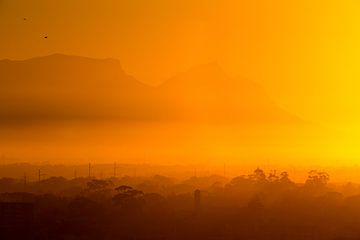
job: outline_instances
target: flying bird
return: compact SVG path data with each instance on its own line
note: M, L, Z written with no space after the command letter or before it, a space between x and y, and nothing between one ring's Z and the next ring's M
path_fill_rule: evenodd
M45 39L48 39L48 36L44 36Z

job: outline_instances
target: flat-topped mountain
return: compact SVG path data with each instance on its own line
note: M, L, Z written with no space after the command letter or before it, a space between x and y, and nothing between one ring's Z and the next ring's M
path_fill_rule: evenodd
M183 121L231 122L245 124L294 123L299 121L296 117L280 108L270 99L262 88L250 80L242 79L233 79L227 76L217 64L208 64L196 67L184 73L179 74L157 87L151 87L126 74L117 60L111 59L96 59L56 54L22 61L0 60L0 114L4 120L10 121L80 119L115 119L123 121L146 121L150 120L173 121Z
M3 100L0 104L1 114L12 118L47 119L98 118L105 118L114 117L126 120L149 117L145 108L154 105L149 101L153 99L153 88L138 81L124 72L119 62L113 59L105 59L101 60L82 57L76 57L56 54L50 56L35 58L23 61L12 61L6 60L0 61L0 93Z

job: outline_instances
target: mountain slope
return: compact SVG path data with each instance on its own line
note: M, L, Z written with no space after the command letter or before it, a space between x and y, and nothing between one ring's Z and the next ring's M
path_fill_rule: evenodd
M244 79L233 79L227 76L217 64L209 64L200 66L178 75L156 88L143 84L123 71L119 62L112 59L105 59L101 60L82 57L76 57L57 54L49 56L36 58L23 61L16 61L4 60L0 61L0 120L10 122L19 121L24 122L34 120L92 120L100 119L126 121L186 121L215 123L228 122L243 124L253 124L294 123L299 121L296 117L282 110L268 97L263 89L252 82Z
M222 122L225 121L245 124L286 123L295 123L300 121L297 117L285 111L277 106L268 96L262 88L251 81L244 79L233 79L226 75L217 64L211 63L194 68L184 73L178 75L164 83L159 88L162 93L166 96L170 105L176 106L175 109L181 109L178 116L185 118L191 117L200 120L206 120Z
M1 115L11 118L26 119L48 118L52 119L85 118L100 118L115 117L125 119L145 118L150 115L146 113L147 105L153 105L151 101L154 89L138 81L124 72L116 60L108 59L100 60L81 57L74 57L57 54L23 61L12 61L6 60L0 61L0 95L1 101L0 105Z

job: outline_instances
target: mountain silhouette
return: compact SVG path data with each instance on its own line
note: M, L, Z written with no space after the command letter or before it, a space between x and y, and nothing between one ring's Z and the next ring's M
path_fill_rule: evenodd
M165 95L169 103L179 109L178 113L180 117L197 119L202 121L208 119L217 122L230 122L248 124L279 123L279 124L300 122L300 119L278 107L268 96L262 88L252 81L245 79L237 79L229 77L216 62L196 67L186 72L180 74L162 84L159 88L161 92Z
M21 61L0 60L0 98L0 115L2 120L11 122L18 121L24 122L32 120L90 120L97 119L129 121L185 121L230 122L245 124L290 123L295 123L300 120L293 115L281 109L270 99L262 88L250 80L242 79L234 79L227 76L217 64L213 63L199 66L173 77L157 87L148 86L125 73L117 60L111 59L95 59L57 54Z
M23 61L12 61L6 60L0 61L1 90L0 94L3 99L0 104L1 114L12 120L64 119L93 118L115 118L126 120L144 119L152 115L147 112L148 107L154 105L151 100L153 99L154 89L138 81L124 72L119 62L113 59L105 59L101 60L82 57L76 57L57 54L49 56L36 58Z

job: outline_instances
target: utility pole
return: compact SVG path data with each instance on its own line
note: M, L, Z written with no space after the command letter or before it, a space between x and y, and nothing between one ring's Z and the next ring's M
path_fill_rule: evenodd
M114 170L113 168L114 174L114 178L116 178L116 171L117 165L116 167L116 162L114 162Z
M24 190L26 193L27 183L27 176L25 172L24 175L24 180L23 178L24 182Z
M41 181L41 177L47 175L43 173L42 174L41 169L38 169L38 179L39 185Z
M91 163L89 163L88 168L88 177L91 178Z
M118 167L116 162L114 162L113 171L114 178L118 177L117 176L117 169L119 169L119 167Z

